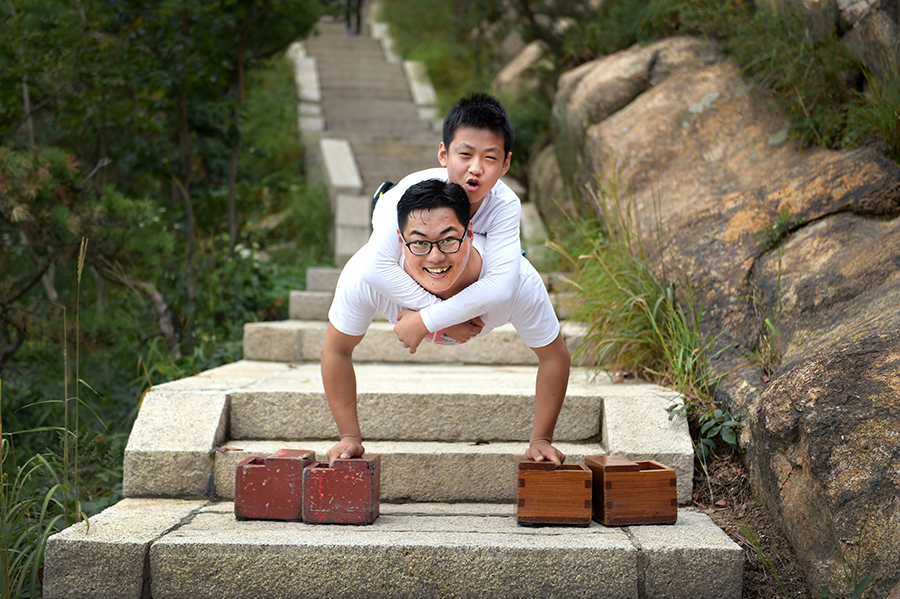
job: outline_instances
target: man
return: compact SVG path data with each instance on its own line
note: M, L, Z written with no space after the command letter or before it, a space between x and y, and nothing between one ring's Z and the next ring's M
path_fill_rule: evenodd
M397 205L398 226L397 241L402 248L402 268L421 287L441 299L450 298L478 280L482 273L483 262L470 221L470 203L464 189L457 184L431 178L408 188ZM473 330L480 336L509 321L514 325L523 341L537 354L539 362L535 394L535 418L526 457L540 461L549 460L558 466L564 461L564 455L552 446L553 433L566 391L571 359L561 335L558 321L540 276L527 260L521 260L518 279L509 299L478 318L456 326L473 328L462 335L451 326L435 335L436 344L468 338ZM329 462L339 458L357 457L365 453L356 408L356 383L352 360L353 350L361 341L375 314L380 313L394 323L408 313L402 306L368 286L362 279L360 271L366 264L362 249L343 268L329 314L329 323L321 354L321 367L326 395L340 435L340 441L328 451Z

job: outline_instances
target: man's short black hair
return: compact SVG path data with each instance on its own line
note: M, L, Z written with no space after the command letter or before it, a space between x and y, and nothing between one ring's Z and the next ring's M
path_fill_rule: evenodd
M460 185L443 181L439 179L429 179L410 186L403 194L397 205L398 224L401 234L405 229L411 213L426 210L432 210L445 207L453 210L463 228L467 230L470 219L471 206L466 192Z
M497 99L485 93L476 93L461 99L457 105L449 111L443 122L443 132L442 139L445 148L449 149L454 137L459 129L465 127L486 130L504 139L504 159L511 152L515 135L513 126L505 110Z

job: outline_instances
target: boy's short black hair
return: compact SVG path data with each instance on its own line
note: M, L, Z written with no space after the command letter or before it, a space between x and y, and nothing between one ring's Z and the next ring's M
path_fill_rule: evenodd
M457 105L449 111L443 123L443 133L442 138L445 148L449 149L451 143L456 133L460 128L467 127L488 130L504 139L504 159L511 151L515 137L514 128L504 108L496 98L484 93L476 93L461 99Z
M397 205L398 225L401 233L405 230L410 214L415 211L432 210L445 207L453 210L463 228L467 230L470 219L471 206L466 192L460 185L443 181L439 179L429 179L410 186L403 194Z

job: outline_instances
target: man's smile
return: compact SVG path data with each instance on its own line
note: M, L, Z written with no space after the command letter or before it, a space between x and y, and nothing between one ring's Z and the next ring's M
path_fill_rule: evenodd
M447 266L442 268L435 268L423 267L424 270L430 274L435 275L441 275L447 272L452 266Z

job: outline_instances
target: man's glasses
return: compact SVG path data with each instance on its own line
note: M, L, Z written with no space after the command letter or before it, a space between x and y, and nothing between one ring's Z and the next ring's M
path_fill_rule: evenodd
M406 246L413 255L421 256L429 254L433 246L437 246L440 252L446 254L450 254L458 252L465 237L465 236L459 238L449 237L436 241L430 241L422 240L407 242L401 233L401 238Z

